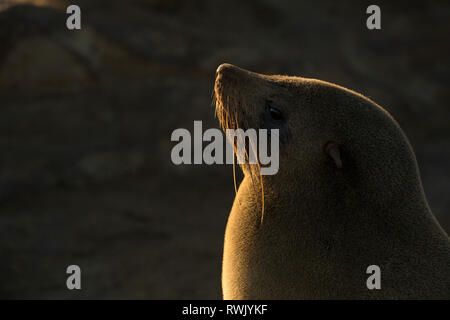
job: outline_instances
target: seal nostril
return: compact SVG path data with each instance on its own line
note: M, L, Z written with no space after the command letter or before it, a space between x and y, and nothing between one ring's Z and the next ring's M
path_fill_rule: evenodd
M234 65L226 63L224 63L219 66L216 71L216 78L220 76L221 77L228 77L226 78L236 75L237 67L234 66Z

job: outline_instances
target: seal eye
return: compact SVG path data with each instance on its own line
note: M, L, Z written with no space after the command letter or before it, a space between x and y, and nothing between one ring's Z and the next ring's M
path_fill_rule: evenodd
M270 114L272 118L273 119L279 121L277 120L282 120L282 116L281 111L275 108L270 106L269 109Z

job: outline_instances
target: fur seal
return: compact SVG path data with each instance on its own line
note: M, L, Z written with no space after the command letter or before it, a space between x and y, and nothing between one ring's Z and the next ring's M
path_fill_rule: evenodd
M315 79L254 73L229 64L221 64L217 70L214 88L216 111L222 128L278 128L280 135L279 172L272 176L261 176L255 165L241 165L244 175L235 199L226 227L223 258L222 281L224 299L420 299L450 298L450 241L430 210L423 189L414 153L405 135L397 123L383 108L364 96L340 86ZM381 289L369 290L365 282L369 276L366 272L369 265L378 265L381 271Z

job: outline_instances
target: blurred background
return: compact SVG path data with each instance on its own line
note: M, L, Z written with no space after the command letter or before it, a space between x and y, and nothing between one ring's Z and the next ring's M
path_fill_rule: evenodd
M67 31L65 9L69 3L63 0L20 1L0 0L0 298L77 298L212 299L221 298L220 277L224 229L234 196L232 167L199 165L174 166L170 159L172 131L177 128L193 129L193 120L203 120L203 128L218 127L211 101L215 70L220 63L227 62L261 73L297 75L331 81L360 92L376 101L394 115L410 139L417 156L425 189L431 208L446 231L450 233L450 90L450 1L375 1L381 7L382 30L371 31L366 28L366 9L373 1L311 1L257 0L253 1L209 0L97 0L69 1L82 7L81 31ZM73 263L82 268L82 291L66 289L66 267Z

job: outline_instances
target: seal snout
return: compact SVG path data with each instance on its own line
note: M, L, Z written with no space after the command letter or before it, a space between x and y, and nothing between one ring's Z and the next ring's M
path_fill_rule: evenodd
M219 119L220 124L224 129L240 127L241 128L245 127L242 122L245 117L245 112L243 112L247 104L244 93L252 90L254 74L251 72L228 63L222 63L216 70L216 75L214 87L214 98L216 109L216 113Z
M223 63L217 68L216 73L216 81L237 81L241 79L247 75L248 71L245 70L231 64L227 63Z
M224 77L229 76L236 73L237 67L231 64L227 63L220 64L216 71L216 78L220 76L220 77Z
M241 69L231 64L224 63L217 68L214 88L215 96L216 113L219 119L219 121L223 129L234 128L237 122L237 117L236 112L238 104L235 97L238 96L239 81L240 75L244 70Z
M236 85L240 76L239 75L240 68L228 63L223 63L217 68L216 73L215 84L214 88L217 100L222 103L222 107L226 107L224 104L224 100L228 100L226 98L231 92L229 91L234 91L237 86Z
M214 88L217 100L227 100L223 99L230 95L236 95L243 82L242 80L245 78L247 71L228 63L223 63L217 68L216 73L215 84Z

